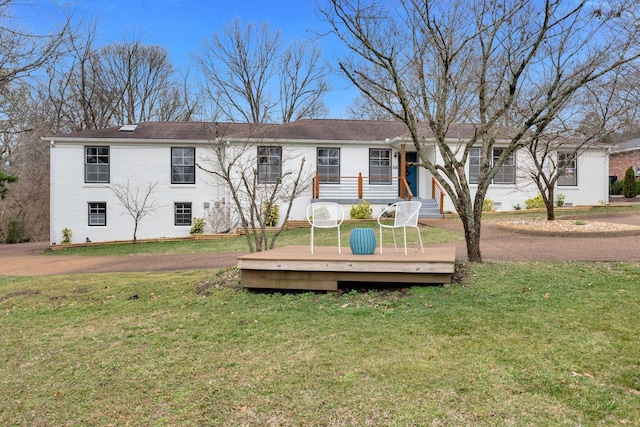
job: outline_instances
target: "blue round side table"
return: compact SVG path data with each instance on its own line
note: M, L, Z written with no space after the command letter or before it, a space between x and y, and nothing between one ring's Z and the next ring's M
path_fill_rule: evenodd
M349 241L351 250L353 254L360 255L366 255L375 253L376 244L376 240L374 230L371 228L354 228L351 232Z

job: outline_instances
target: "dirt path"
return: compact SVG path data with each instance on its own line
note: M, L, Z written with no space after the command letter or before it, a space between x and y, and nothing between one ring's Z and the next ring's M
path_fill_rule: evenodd
M242 254L238 252L224 253L195 254L175 255L143 255L90 257L92 256L60 256L43 254L48 248L48 242L31 242L14 245L0 245L0 275L19 276L29 276L59 274L122 272L170 271L200 269L213 269L224 268L236 265L238 256Z
M172 271L199 269L214 269L230 267L236 265L238 256L243 253L218 253L204 254L107 256L97 257L44 255L48 247L48 242L32 242L22 244L10 245L0 244L0 275L17 276L87 273L122 272ZM491 225L491 220L484 220L481 241L481 249L484 260L507 261L640 261L640 235L610 237L576 237L571 235L560 237L537 236L506 231ZM588 219L640 226L640 213L622 213L603 216L590 215ZM434 220L428 222L431 226L451 229L462 232L461 222L455 220ZM466 259L466 245L463 240L454 243L439 244L434 246L455 246L457 259ZM425 244L429 245L427 231Z

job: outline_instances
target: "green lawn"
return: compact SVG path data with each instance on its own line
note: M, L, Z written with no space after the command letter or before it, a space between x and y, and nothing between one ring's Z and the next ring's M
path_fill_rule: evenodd
M234 252L247 251L248 246L246 236L233 237L215 240L202 240L194 241L190 239L139 243L135 244L127 243L91 246L87 247L71 247L48 252L51 255L84 255L88 256L146 254L172 254ZM445 243L465 239L463 234L439 228L420 226L421 236L425 244ZM276 240L276 247L291 245L309 245L310 230L306 227L292 230L285 230ZM341 244L345 247L349 246L349 237L351 229L357 227L365 227L374 228L378 240L378 224L374 221L369 222L352 222L343 224L341 228ZM315 245L320 246L326 245L331 246L337 245L337 229L315 229ZM414 229L408 229L407 234L408 243L418 243L417 234ZM385 245L392 244L392 231L385 228L383 236ZM396 230L396 235L402 243L402 230Z
M70 247L48 252L49 255L56 256L66 255L109 256L140 254L177 254L200 253L233 252L247 251L248 246L245 235L226 239L193 241L189 239L152 242L143 242L136 244L127 243L91 246L87 247ZM558 218L569 216L589 217L595 215L603 215L619 213L640 213L640 205L634 205L629 207L596 207L589 209L563 209L556 212ZM464 234L440 228L422 226L420 229L422 238L425 244L432 244L445 243L464 240ZM304 228L283 231L276 241L276 247L291 245L309 245L309 228ZM524 210L511 212L497 212L485 215L483 219L484 223L499 221L515 218L521 219L525 217L530 218L546 219L546 214L543 210L531 211ZM368 227L373 228L378 236L378 225L375 220L362 222L345 222L341 228L341 243L344 247L348 247L350 230L355 227ZM336 229L317 229L315 237L315 244L320 246L327 245L332 246L336 245L337 234ZM383 237L385 245L392 243L391 230L385 229ZM407 236L409 243L414 244L418 241L414 230L410 229ZM401 231L396 231L398 237L402 240ZM450 218L446 221L459 221L455 218Z
M160 273L75 275L24 278L0 277L0 424L39 426L70 425L237 426L455 426L640 425L640 346L637 334L640 323L640 263L487 263L470 266L461 284L379 292L348 292L340 294L274 294L239 291L237 271Z

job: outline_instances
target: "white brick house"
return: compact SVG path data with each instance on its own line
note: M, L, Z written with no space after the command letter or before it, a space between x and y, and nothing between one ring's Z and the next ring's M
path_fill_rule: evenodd
M50 239L52 244L61 242L64 227L72 231L72 242L130 240L133 234L133 219L127 214L111 189L111 185L128 185L143 192L151 183L156 185L151 197L157 207L141 220L137 234L138 239L189 236L192 217L204 217L205 211L230 201L227 187L196 165L210 166L212 141L223 141L228 150L249 143L259 179L267 182L286 168L283 159L289 158L291 169L297 169L295 162L304 157L310 173L316 177L314 185L295 201L290 219L304 219L306 207L314 198L342 202L346 211L362 197L374 205L374 214L409 193L401 189L404 177L413 196L432 206L432 216L455 210L446 195L440 207L433 199L432 178L428 170L402 163L403 152L409 163L415 155L403 124L394 122L343 120L301 120L292 123L266 125L157 122L95 130L89 130L43 138L51 145L51 210ZM556 191L565 195L567 202L576 205L591 205L608 202L608 154L605 148L593 148L580 155L566 180ZM507 166L491 186L487 196L502 209L512 209L517 203L524 208L524 200L537 196L537 189L517 172L518 165L527 162L525 153L517 152L512 167ZM454 130L453 144L469 136L473 129L471 125L461 125ZM426 151L435 162L439 155L434 145Z

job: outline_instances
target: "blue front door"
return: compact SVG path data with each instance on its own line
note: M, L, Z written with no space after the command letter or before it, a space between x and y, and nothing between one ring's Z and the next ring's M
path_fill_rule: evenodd
M413 197L418 197L418 166L409 164L417 162L417 152L405 152L406 165L405 172L405 176Z

